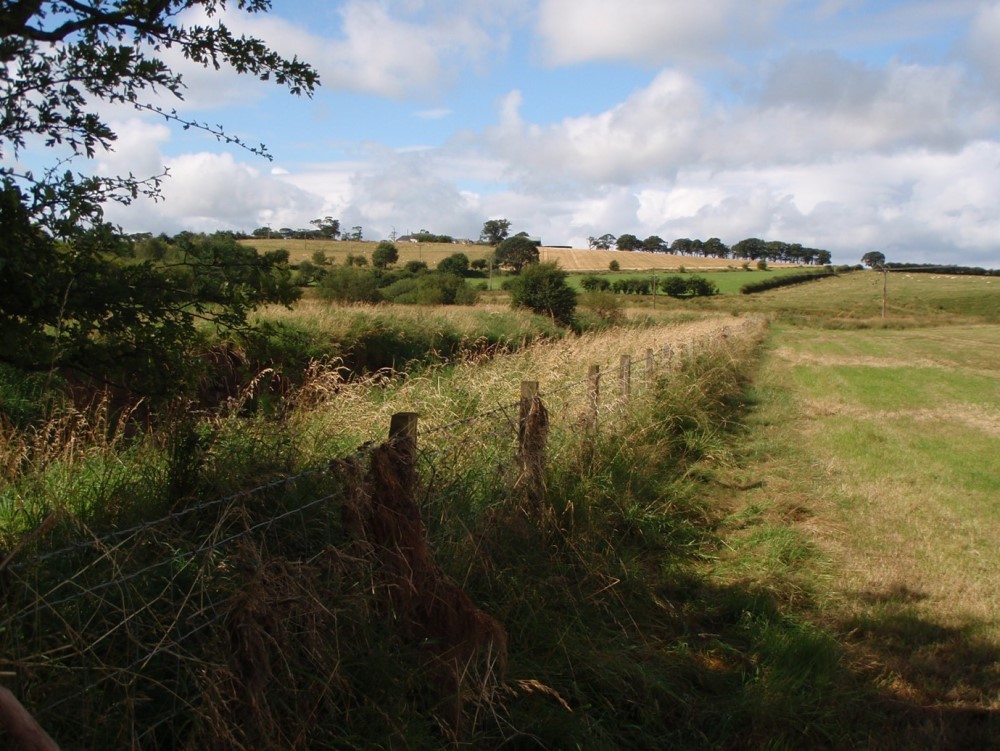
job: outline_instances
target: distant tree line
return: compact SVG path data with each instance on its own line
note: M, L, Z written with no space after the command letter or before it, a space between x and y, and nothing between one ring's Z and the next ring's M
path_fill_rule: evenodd
M589 248L610 250L613 246L620 251L640 251L678 255L708 257L754 261L759 260L817 265L828 265L832 259L829 251L806 247L800 244L749 238L742 240L730 247L715 237L703 241L699 239L679 238L669 243L655 234L643 239L628 233L617 236L610 233L589 238Z

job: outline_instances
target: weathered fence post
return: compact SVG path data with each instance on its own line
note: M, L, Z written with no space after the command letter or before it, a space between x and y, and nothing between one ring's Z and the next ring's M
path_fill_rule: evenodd
M539 385L537 381L522 381L521 388L519 430L519 460L521 467L521 475L517 483L525 492L527 497L535 507L540 507L544 494L544 477L545 453L548 431L548 415L539 393Z
M631 356L626 354L621 356L620 363L621 397L626 400L630 397L631 387Z
M389 436L389 442L396 457L405 473L406 480L411 488L416 482L417 431L419 414L412 412L402 412L393 414L390 421Z
M590 429L596 432L598 421L598 416L600 392L600 365L590 365L588 372L588 390L589 412L588 420Z
M646 353L646 377L647 383L650 387L654 383L655 377L655 366L654 353L652 348L647 348Z

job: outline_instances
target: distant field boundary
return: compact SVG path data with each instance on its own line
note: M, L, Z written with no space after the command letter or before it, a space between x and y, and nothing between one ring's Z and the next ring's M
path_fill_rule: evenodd
M740 269L745 260L712 258L640 251L619 251L541 246L539 259L543 262L558 262L561 268L570 272L607 271L611 261L618 261L621 271L661 270L679 272L682 267L687 270L717 270ZM264 252L279 249L288 250L292 264L311 259L314 253L321 252L336 263L342 263L348 254L371 256L377 244L373 242L289 239L248 239L240 242ZM463 253L471 260L488 257L494 251L490 245L455 243L451 244L398 242L399 264L414 260L425 261L432 268L443 259L455 253ZM795 268L800 264L769 262L767 266L775 268Z

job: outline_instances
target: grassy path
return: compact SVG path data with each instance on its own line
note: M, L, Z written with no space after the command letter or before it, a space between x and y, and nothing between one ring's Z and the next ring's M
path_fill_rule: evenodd
M861 718L871 725L870 748L996 748L1000 738L1000 480L1000 328L991 325L897 330L821 330L777 326L758 381L743 454L720 480L720 503L728 505L723 530L725 552L713 566L713 575L765 587L832 633L845 648L843 660L875 694L886 715L882 727L860 706L844 705L844 723Z

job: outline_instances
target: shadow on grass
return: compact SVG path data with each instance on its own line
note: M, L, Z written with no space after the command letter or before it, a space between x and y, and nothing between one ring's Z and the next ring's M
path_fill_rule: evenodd
M857 668L878 687L879 703L886 716L885 731L872 739L871 748L1000 749L1000 646L981 636L981 627L973 622L962 626L945 626L923 617L913 607L926 596L905 586L889 590L860 592L855 595L865 608L862 612L843 621L836 629L845 633L845 645L854 658Z

